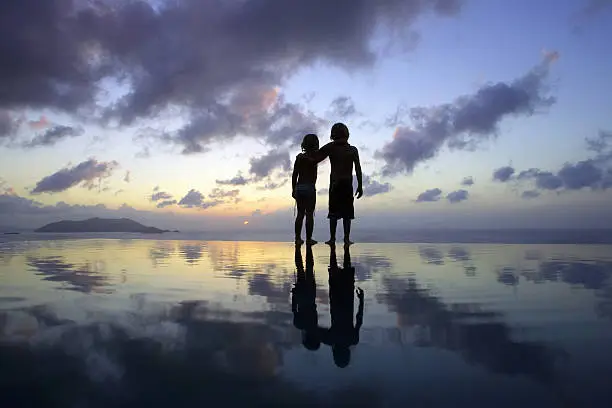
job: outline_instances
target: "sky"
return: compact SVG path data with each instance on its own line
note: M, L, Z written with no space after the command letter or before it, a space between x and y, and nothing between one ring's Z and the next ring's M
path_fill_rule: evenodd
M612 51L606 39L612 38L612 1L608 0L293 0L248 0L229 2L206 0L25 0L0 3L0 188L0 226L34 228L51 221L91 217L127 217L156 226L189 230L257 228L291 228L294 205L291 195L291 171L303 135L316 132L322 144L329 141L329 130L336 121L348 124L351 143L359 149L364 175L364 197L355 202L357 222L362 228L538 228L612 227ZM329 162L319 165L316 228L325 225Z

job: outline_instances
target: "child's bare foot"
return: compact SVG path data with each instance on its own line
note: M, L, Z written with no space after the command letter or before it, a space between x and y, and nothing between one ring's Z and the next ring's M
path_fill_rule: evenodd
M345 238L344 241L345 246L349 246L353 244L354 244L354 242L347 238Z
M304 244L304 242L300 237L296 237L295 239L295 243L296 245L300 245Z
M331 239L327 241L324 243L331 246L335 245L335 239Z
M319 242L311 238L307 240L307 245L312 246L317 244Z

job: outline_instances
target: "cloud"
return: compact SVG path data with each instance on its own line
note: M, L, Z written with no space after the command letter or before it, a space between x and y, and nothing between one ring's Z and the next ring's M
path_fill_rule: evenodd
M351 70L372 67L378 55L371 39L381 32L411 31L417 19L425 14L456 15L461 9L461 0L400 0L341 2L319 0L223 2L180 0L164 2L128 1L95 1L25 0L17 2L0 2L0 14L3 18L0 46L5 61L12 61L0 72L0 81L4 86L0 99L0 108L33 109L51 109L87 117L91 116L122 125L132 125L178 108L185 125L175 132L160 132L161 140L182 146L184 154L206 151L210 142L230 139L238 135L265 136L270 144L279 136L284 142L305 130L303 125L317 118L300 107L277 100L269 110L273 91L304 67L320 63ZM115 99L109 98L101 84L115 84L122 93ZM343 16L341 24L328 16ZM253 94L252 87L263 89Z
M147 225L170 229L190 229L202 222L221 229L226 220L219 220L213 216L208 216L204 214L185 214L162 213L155 211L138 210L125 204L117 208L110 208L103 204L89 205L71 205L61 201L54 205L45 205L33 200L15 195L0 194L0 225L30 228L37 228L50 222L69 219L85 219L93 217L110 218L129 218Z
M2 109L0 104L0 142L2 142L2 139L11 140L14 136L14 132L19 128L20 124L20 120L16 119L12 113L6 110Z
M535 190L527 190L522 193L521 196L524 199L531 199L539 197L541 193L539 191Z
M224 202L220 200L205 201L202 193L192 188L177 204L181 206L187 208L198 208L205 209L220 205Z
M157 191L153 193L150 198L151 201L156 202L162 200L168 200L173 198L174 197L170 194L166 192L161 191Z
M612 10L612 0L584 0L584 4L572 17L573 24L575 29L580 29L582 25L586 23L594 17L607 11Z
M126 191L122 189L120 189L118 190L113 194L116 196L117 196L122 193Z
M542 171L539 169L533 168L528 170L522 171L518 174L517 179L518 181L522 181L526 180L531 179L535 180L536 187L540 189L547 190L555 190L561 188L563 185L563 181L560 177L550 172L546 171Z
M535 184L538 189L545 190L557 190L561 189L570 190L580 190L584 188L599 189L605 189L610 187L610 176L606 169L601 168L595 161L589 159L574 163L565 163L560 170L555 173L538 169L531 169L524 171L519 174L519 180L526 180L530 179L535 180Z
M474 185L474 181L472 176L468 176L463 179L461 183L462 186L469 186L467 187Z
M176 205L178 201L174 200L164 200L159 202L158 202L156 206L158 208L164 208L170 206Z
M226 185L239 186L246 185L251 181L240 174L239 174L234 177L230 179L224 180L216 180L216 183L220 185Z
M417 203L422 202L434 202L439 200L442 193L442 191L438 188L433 188L435 189L430 189L425 191L420 194L419 195L416 200Z
M129 183L131 182L131 172L128 170L127 170L123 179L124 182Z
M28 122L28 125L33 129L39 130L44 129L50 126L51 124L48 120L46 116L43 115L42 114L38 120L33 120Z
M256 210L252 212L251 216L261 216L262 214L262 213L261 209L256 209Z
M383 183L374 179L374 178L363 173L362 177L364 197L370 197L390 192L394 188L390 183L386 182ZM317 194L323 196L329 193L329 188L322 188L317 190ZM356 189L357 184L357 180L355 174L353 177L353 185Z
M4 179L0 177L0 195L16 195L16 194L13 188Z
M250 173L254 175L256 179L260 179L269 176L275 169L279 168L285 172L291 172L291 163L288 150L284 149L276 149L270 151L264 155L250 159Z
M461 189L460 190L454 191L448 194L446 198L451 203L459 203L459 202L467 200L469 196L469 192L467 190Z
M64 191L72 187L80 184L91 189L95 187L94 181L100 181L111 176L113 171L118 165L117 161L103 162L99 162L93 158L80 163L73 167L66 167L38 181L31 194L50 193L55 193Z
M236 189L228 191L223 190L218 188L214 188L208 196L208 198L215 199L234 198L239 195L240 190Z
M330 105L330 114L334 119L335 121L344 120L356 115L357 113L354 102L351 97L345 96L339 96L332 101Z
M505 182L509 180L513 175L515 173L515 169L513 167L509 166L505 166L494 170L492 178L494 181Z
M256 189L260 191L264 191L275 190L280 188L288 184L289 180L290 179L286 178L280 181L274 181L270 180L266 181L264 185L262 186L258 186Z
M404 125L397 127L392 140L375 153L375 157L384 160L383 175L394 175L402 172L411 173L417 164L434 158L444 146L459 149L473 149L480 142L497 135L500 122L507 117L534 115L539 109L548 107L555 102L554 98L545 95L550 62L550 58L545 58L542 62L520 78L510 82L500 82L483 86L476 93L459 97L453 102L431 107L418 107L407 110L412 123L411 127ZM400 119L391 122L401 123ZM401 111L397 116L402 117Z
M53 146L63 140L68 138L80 136L80 135L84 134L84 128L58 125L50 128L40 135L28 142L25 142L21 145L26 148L45 147Z
M151 196L150 200L153 202L157 202L157 208L163 208L177 204L180 206L187 208L200 208L205 209L220 205L231 199L236 203L238 200L239 189L227 191L218 188L214 188L208 196L209 200L205 200L205 195L195 189L191 189L181 200L177 202L172 195L166 192L157 190Z
M369 197L373 196L386 193L392 190L392 186L389 182L382 183L378 181L367 175L363 174L362 176L363 188L363 192L364 196ZM354 175L354 185L357 186L356 178Z
M611 132L600 131L596 138L585 138L585 144L593 156L574 163L564 163L560 169L554 172L536 168L532 168L519 172L515 179L517 183L533 182L535 189L531 192L523 193L523 198L535 198L535 190L544 191L576 191L584 189L599 190L604 190L612 187L612 136ZM505 167L494 171L494 177L501 170L506 169L497 180L503 182L508 181L515 172L512 167Z

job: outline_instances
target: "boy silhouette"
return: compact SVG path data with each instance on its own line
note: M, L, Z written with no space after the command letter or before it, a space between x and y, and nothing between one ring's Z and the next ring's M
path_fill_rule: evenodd
M328 205L328 218L330 222L330 240L325 243L331 245L335 244L337 224L338 219L343 219L344 235L344 241L347 246L353 243L350 239L351 223L354 218L354 195L359 199L363 196L362 183L362 171L357 147L348 144L349 131L346 125L342 123L337 123L332 126L330 137L332 142L328 143L312 154L313 159L318 163L328 157L330 158L331 168ZM358 186L353 196L353 164L354 165Z

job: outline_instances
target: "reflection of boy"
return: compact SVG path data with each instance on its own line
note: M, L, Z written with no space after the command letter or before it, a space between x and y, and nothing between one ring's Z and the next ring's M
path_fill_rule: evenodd
M337 266L335 250L332 246L332 254L330 258L329 277L329 286L331 325L330 329L321 329L321 341L325 344L331 346L333 358L336 365L341 368L345 367L350 363L351 355L350 347L359 344L359 332L363 323L364 303L364 292L360 287L355 290L359 300L358 310L355 319L355 325L353 324L354 302L354 277L355 269L350 262L350 254L347 247L345 251L344 267L342 269Z
M353 164L354 166L358 184L355 196L360 199L363 195L362 184L362 171L359 156L358 149L348 143L349 133L348 128L342 123L335 123L331 130L331 142L320 148L313 156L318 163L328 157L330 158L331 168L328 205L329 209L328 217L330 221L330 240L326 242L330 244L335 243L337 223L337 219L343 219L344 235L345 244L351 244L350 238L351 222L354 217L353 178Z

